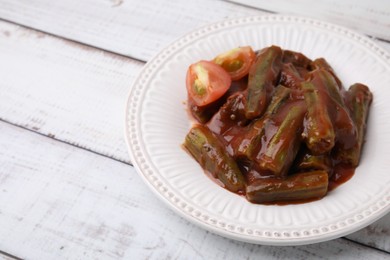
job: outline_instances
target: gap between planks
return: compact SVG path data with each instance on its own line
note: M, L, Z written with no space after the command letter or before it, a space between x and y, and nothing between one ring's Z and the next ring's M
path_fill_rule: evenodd
M0 118L0 122L1 122L14 126L33 133L37 134L41 136L46 137L64 144L72 146L83 150L112 160L131 166L133 166L132 162L128 162L123 160L117 159L108 155L94 151L94 150L78 145L74 143L68 142L67 141L56 138L53 136L36 131L38 130L31 129L21 125L13 123L4 119Z
M265 14L255 9L242 7L222 1L199 0L195 2L177 0L167 3L156 0L144 1L130 0L122 1L120 5L113 5L106 1L97 2L92 0L80 2L76 0L70 0L65 3L58 2L54 3L48 0L36 0L34 7L26 0L15 2L11 0L3 0L3 7L0 11L0 17L22 24L60 35L93 45L97 45L104 48L144 60L148 60L155 55L157 51L175 39L198 27L230 17L241 17L251 15Z
M34 31L38 33L40 33L56 38L60 39L64 41L70 42L81 46L106 52L108 54L115 55L115 56L131 60L132 61L136 61L144 64L148 61L134 57L110 50L97 46L93 45L61 35L48 32L20 23L6 19L0 17L0 21L1 21L21 27L28 30Z
M351 239L347 237L341 237L341 238L354 243L361 245L361 246L376 250L390 255L390 252L387 251L379 248L374 247L368 244L365 244L361 242L354 240Z
M37 0L34 8L27 0L16 2L9 0L3 0L3 7L0 11L0 16L8 21L12 21L18 24L23 24L45 32L50 32L54 35L81 42L130 57L145 61L150 59L160 49L176 38L200 26L228 18L270 14L273 5L267 4L262 8L250 7L244 4L252 1L234 1L218 0L212 1L202 0L195 2L174 1L167 4L162 4L158 0L154 0L141 2L134 0L121 1L112 4L105 2L96 3L91 0L80 3L75 0L69 0L73 3L52 3L47 0ZM345 25L350 27L355 25L353 20ZM278 11L280 7L274 7L273 11ZM286 13L283 9L278 13ZM50 22L57 19L55 23Z
M4 39L0 43L5 58L0 61L0 66L5 73L0 84L3 93L0 116L3 120L49 136L84 149L89 149L98 153L123 162L129 162L128 152L124 141L125 103L131 84L144 63L124 56L107 52L103 50L67 40L8 22L0 20L0 38ZM14 77L19 71L23 71L23 77ZM76 121L74 114L79 115Z
M9 237L3 241L3 246L32 259L53 258L102 258L125 259L137 254L141 259L151 255L151 259L172 258L192 258L196 255L198 259L236 259L247 256L249 259L257 256L285 258L291 257L304 258L311 255L319 258L334 257L341 255L363 259L370 255L376 259L386 259L388 253L378 252L375 248L371 249L345 239L337 239L312 245L285 247L263 246L226 239L195 226L162 204L135 175L127 177L128 168L111 161L95 160L96 155L69 147L65 144L57 144L54 140L46 141L44 137L4 123L0 123L0 128L4 134L0 144L7 149L8 167L19 173L3 179L9 189L4 197L0 198L4 204L2 217L8 217L10 226L4 225L0 227ZM39 159L46 158L46 150L51 150L55 157L51 158L51 166ZM7 204L7 194L18 203ZM38 162L32 169L26 167L32 162ZM35 198L33 205L25 198ZM22 248L15 243L21 239ZM80 161L79 168L73 165ZM30 146L30 150L20 148ZM20 186L25 191L20 193Z
M273 2L267 1L241 0L223 0L223 1L245 7L272 13L277 14L284 14L301 15L310 17L337 24L359 32L369 37L386 43L390 43L390 35L386 33L389 25L386 23L386 19L390 17L390 13L385 13L386 8L390 6L390 5L384 6L386 0L382 0L382 10L380 10L379 1L376 6L361 2L357 3L351 0L340 3L328 1L318 1L318 8L313 8L310 1L304 1L300 0L296 1L278 0ZM377 15L374 22L373 14Z
M16 256L0 250L0 259L8 260L12 260L14 259L19 260L23 260L23 259Z
M48 138L66 145L72 146L94 154L100 156L113 160L126 165L133 166L131 163L129 163L119 160L115 159L103 154L98 153L92 150L77 146L73 144L60 140L54 138L41 133L27 128L19 125L14 124L10 122L0 119L0 122L13 126L43 137ZM355 241L352 239L345 237L341 237L338 239L343 239L353 243L355 243L362 246L385 253L390 255L390 253L386 251L379 248L374 247L368 244L365 244L361 242ZM3 254L7 256L12 257L16 259L22 259L17 257L6 252L4 252L0 250L0 254Z
M23 25L22 24L5 19L0 18L0 22L1 21L18 26L27 30L31 30L31 31L47 35L53 38L59 39L65 42L68 42L76 45L81 48L86 48L101 51L110 55L116 58L120 58L125 60L128 59L129 63L133 62L137 62L143 65L146 61L139 59L113 51L102 48L84 43L70 38L55 34L50 33L31 27ZM60 138L56 138L56 139L83 149L100 154L127 164L131 164L126 158L122 157L117 158L113 155L106 154L103 152L96 151L92 148L88 148L88 146L84 146L78 143L73 143ZM239 3L231 2L232 4L237 5L243 5ZM14 124L19 126L24 127L23 125L19 124ZM9 120L3 119L6 121L11 123ZM50 134L41 133L49 136ZM32 130L26 127L24 128ZM251 8L256 8L255 6ZM36 129L31 129L34 130Z
M60 142L80 148L99 155L115 160L115 159L111 157L80 146L58 139L51 137L48 135L35 131L36 130L26 128L22 126L13 124L11 122L3 121L9 124L17 126L29 131L34 132L43 136L48 137ZM81 43L76 41L70 40L67 39L59 36L55 36L54 34L54 37L60 38L68 41L76 43L80 45L88 46L88 47L93 48L100 50L103 50L101 49L93 46L89 46ZM114 53L115 52L109 52L108 50L108 54L109 53L123 57L128 58L128 57L123 55ZM132 165L130 164L120 160L116 160L125 164ZM371 247L372 249L381 250L379 249L375 248ZM361 244L369 247L370 247L364 244ZM36 30L32 29L32 30L37 31L39 30ZM349 239L348 239L346 240L353 241ZM26 26L22 26L20 27L24 27ZM352 242L356 243L355 241Z

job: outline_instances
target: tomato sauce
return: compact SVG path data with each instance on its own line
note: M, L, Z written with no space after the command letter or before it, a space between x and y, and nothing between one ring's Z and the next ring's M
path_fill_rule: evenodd
M367 87L361 84L345 91L331 66L322 58L312 61L302 54L290 51L284 51L280 61L270 65L273 71L266 73L264 77L274 77L267 84L266 95L269 95L265 112L254 118L248 117L247 108L251 74L239 80L232 81L231 86L221 98L205 106L196 106L189 97L188 104L189 111L198 123L209 129L225 152L236 162L245 180L246 189L236 192L254 203L283 205L309 202L321 198L327 193L352 178L359 159L364 137L365 125L372 96ZM226 186L217 173L210 172L205 169L207 175L222 187ZM312 136L313 131L317 136Z

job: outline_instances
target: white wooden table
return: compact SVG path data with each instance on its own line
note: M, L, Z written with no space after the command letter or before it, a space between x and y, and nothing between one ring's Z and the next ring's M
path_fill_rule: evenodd
M169 42L194 29L207 23L231 17L277 13L290 13L314 17L349 27L373 38L380 45L390 51L390 1L349 1L323 0L314 2L306 0L246 0L228 1L206 0L191 1L179 0L166 1L152 0L65 0L61 1L41 0L0 0L0 258L53 259L277 259L297 258L390 259L390 214L371 225L351 235L331 241L307 246L285 247L260 246L229 240L200 229L175 214L156 198L136 173L127 154L123 133L126 96L136 75L147 61Z

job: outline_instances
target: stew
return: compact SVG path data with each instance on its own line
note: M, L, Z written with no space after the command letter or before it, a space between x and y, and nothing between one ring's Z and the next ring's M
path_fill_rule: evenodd
M227 190L245 196L249 202L267 204L280 204L305 202L322 198L331 190L351 178L359 162L364 140L367 119L373 96L368 87L358 82L346 90L332 68L324 58L312 60L300 53L271 46L255 52L248 45L219 55L213 61L201 61L191 65L187 74L188 107L196 122L186 137L183 145L208 174Z

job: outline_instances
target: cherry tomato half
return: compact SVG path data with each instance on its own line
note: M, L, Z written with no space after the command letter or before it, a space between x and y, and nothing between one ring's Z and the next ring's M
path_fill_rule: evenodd
M229 88L231 84L231 78L229 74L221 67L213 62L203 60L198 62L191 65L187 71L186 84L189 97L193 100L196 105L200 106L204 106L211 103L215 101L225 94Z
M246 46L242 47L235 48L231 50L221 54L214 58L214 62L219 65L227 71L230 75L233 80L238 80L249 74L249 70L255 59L256 55L252 48L250 46Z

